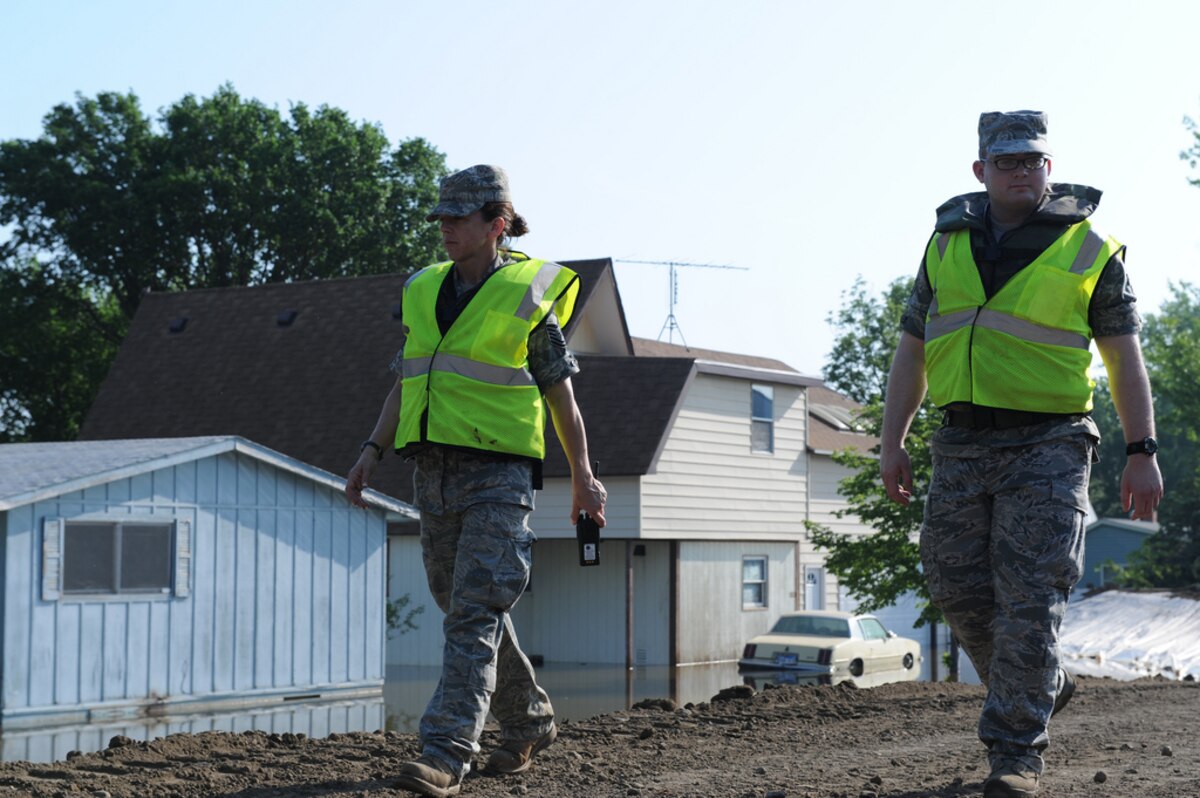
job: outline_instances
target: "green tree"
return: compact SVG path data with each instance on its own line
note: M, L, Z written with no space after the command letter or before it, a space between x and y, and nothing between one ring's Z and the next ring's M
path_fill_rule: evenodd
M1134 586L1177 587L1200 583L1200 528L1196 525L1200 512L1200 396L1195 387L1200 383L1200 287L1185 283L1171 286L1171 295L1156 314L1148 315L1141 336L1144 355L1155 398L1156 427L1161 447L1158 457L1166 490L1158 515L1162 531L1150 538L1131 560L1131 566L1119 578ZM1118 428L1114 435L1124 444Z
M826 566L866 612L889 606L908 593L915 593L922 608L920 623L941 621L940 612L930 605L927 587L920 566L917 538L924 508L920 492L928 486L932 469L927 441L940 424L941 414L926 399L915 418L905 444L911 456L916 497L907 507L889 501L878 474L878 444L867 455L850 449L836 453L833 460L853 472L839 484L839 492L847 501L847 509L838 512L839 517L854 516L876 531L868 537L839 534L822 525L806 521L809 537L815 545L827 551ZM838 335L823 374L826 383L864 405L859 418L866 432L877 437L881 431L888 371L900 336L899 322L913 284L912 278L895 280L879 297L870 296L861 277L847 293L843 293L842 306L828 318Z
M352 122L342 110L295 104L286 115L255 100L243 99L227 84L208 98L186 96L151 119L143 113L134 94L104 93L51 109L38 139L0 141L0 221L11 233L0 245L5 305L21 310L28 326L34 306L45 316L35 328L19 326L7 316L0 326L3 379L0 400L0 437L45 440L74 435L143 293L399 271L435 260L440 250L437 230L423 220L423 212L436 202L439 179L447 172L443 155L419 138L392 146L378 125ZM73 375L70 385L46 396L42 377L63 372ZM73 338L80 328L73 318L100 337L89 349Z
M0 442L31 440L60 440L73 438L119 344L125 325L115 304L61 278L34 260L16 268L0 267Z

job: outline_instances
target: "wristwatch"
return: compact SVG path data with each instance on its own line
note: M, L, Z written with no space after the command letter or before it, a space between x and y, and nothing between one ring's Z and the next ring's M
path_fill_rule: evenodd
M374 449L376 453L377 459L381 461L383 458L384 453L383 448L372 440L368 439L363 441L360 445L360 453L369 447Z
M1141 440L1126 444L1126 455L1129 456L1140 453L1148 456L1152 456L1158 451L1159 447L1157 440L1153 437L1148 436Z

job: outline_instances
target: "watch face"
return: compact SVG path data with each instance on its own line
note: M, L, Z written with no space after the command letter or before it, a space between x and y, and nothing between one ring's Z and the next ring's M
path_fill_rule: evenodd
M1158 444L1155 438L1151 437L1148 437L1143 440L1144 449L1147 455L1152 455L1156 453L1158 449Z

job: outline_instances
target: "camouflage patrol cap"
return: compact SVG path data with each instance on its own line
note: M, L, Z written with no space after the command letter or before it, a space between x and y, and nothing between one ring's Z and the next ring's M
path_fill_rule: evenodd
M426 217L427 221L434 221L441 216L464 217L483 207L488 202L512 202L507 175L501 167L490 165L475 165L452 174L442 179L440 184L439 201Z
M983 160L993 156L1027 153L1039 153L1051 156L1046 137L1047 133L1047 115L1043 112L1027 110L1010 112L985 112L980 115L978 128L979 138L979 158Z

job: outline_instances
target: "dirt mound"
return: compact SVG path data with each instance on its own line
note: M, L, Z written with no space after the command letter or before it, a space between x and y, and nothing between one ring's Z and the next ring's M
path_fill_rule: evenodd
M461 794L486 798L516 795L581 798L595 796L721 798L916 798L978 795L987 764L974 730L984 691L977 686L909 682L863 690L848 686L782 687L676 708L667 700L640 701L639 708L561 724L559 742L539 755L533 768L517 777L470 773ZM172 735L145 743L116 737L108 750L46 765L16 762L0 764L0 794L41 797L81 795L270 798L289 796L403 796L392 778L402 763L418 754L415 736L391 732L338 734L318 740L301 735L248 732ZM1200 690L1194 682L1081 680L1074 701L1053 723L1042 792L1048 796L1200 798L1200 745L1194 732L1200 713ZM499 743L493 730L483 739L484 754Z

